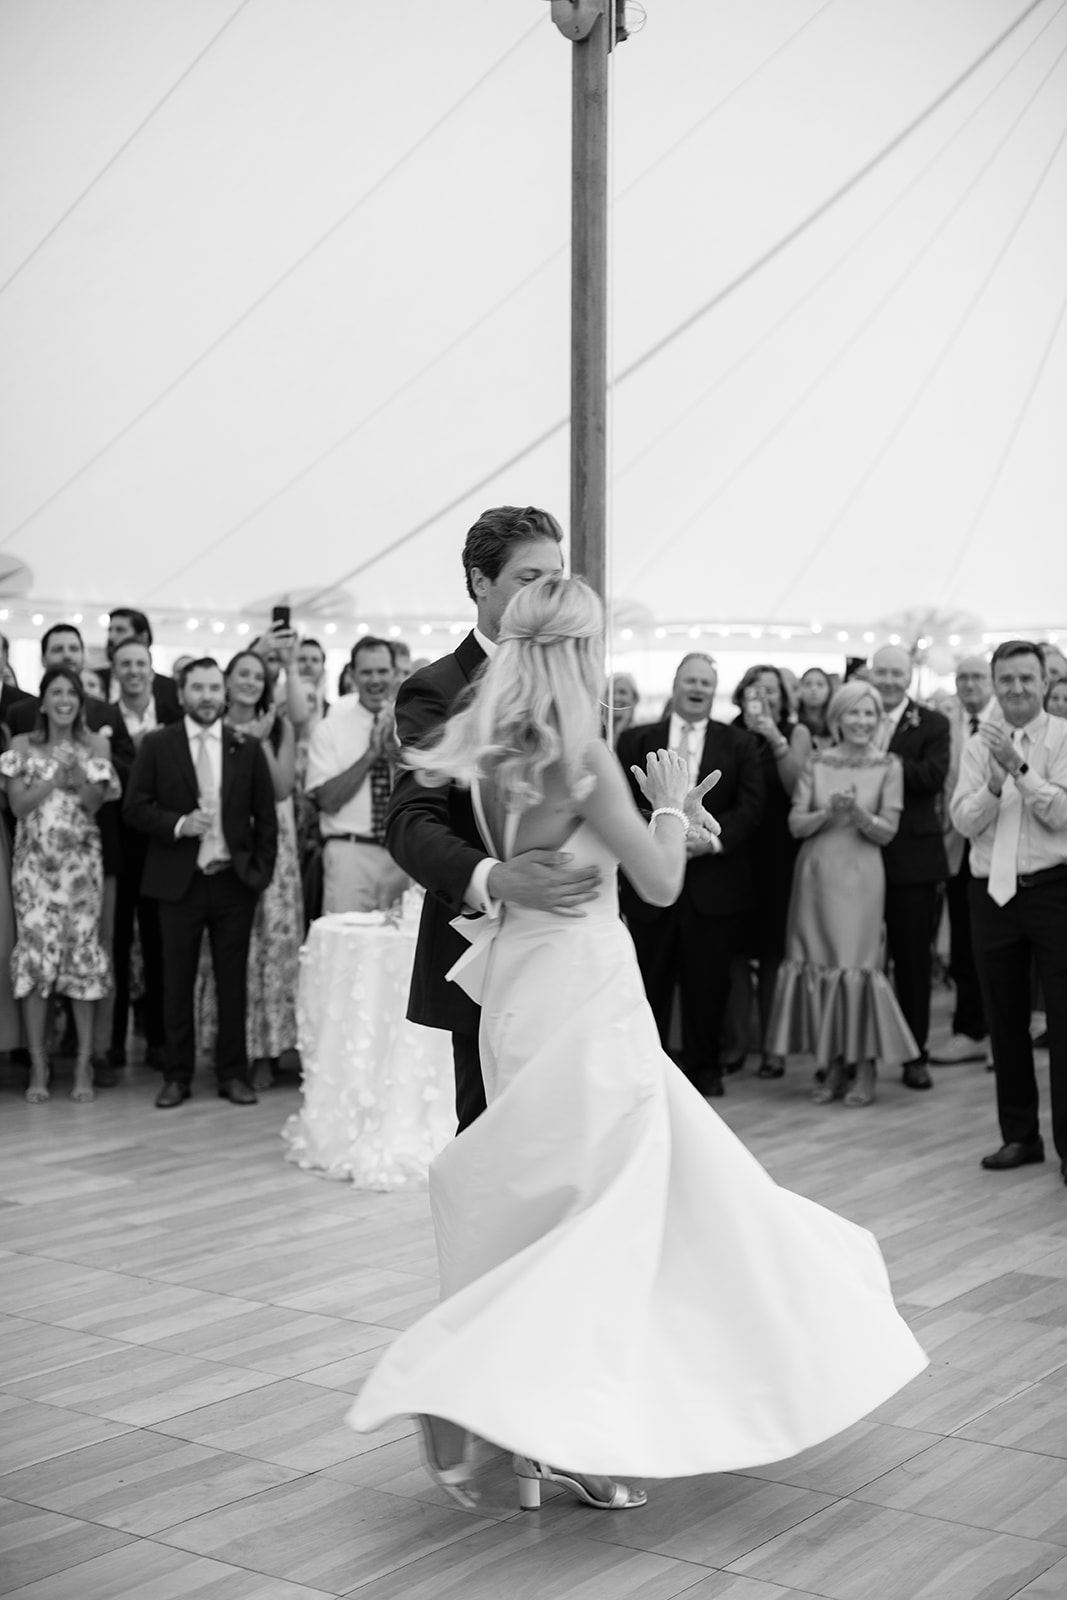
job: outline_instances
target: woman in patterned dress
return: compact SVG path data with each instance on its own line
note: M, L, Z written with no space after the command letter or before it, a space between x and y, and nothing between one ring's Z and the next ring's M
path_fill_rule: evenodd
M48 1100L49 1065L45 1047L48 1000L54 992L71 998L78 1043L72 1100L84 1102L93 1100L91 1054L94 1003L109 992L112 972L98 933L103 891L102 849L95 815L103 801L119 797L119 783L107 755L107 742L86 730L84 722L85 695L78 675L65 666L48 669L41 683L37 728L30 734L17 736L0 758L0 769L18 828L11 878L18 937L11 958L12 991L22 1002L32 1067L26 1099L33 1105Z
M226 669L227 723L240 737L260 739L272 777L278 821L278 851L272 880L258 900L249 951L246 1037L253 1089L270 1088L279 1055L297 1046L296 1001L299 950L303 934L303 910L293 802L295 775L295 739L292 723L275 703L273 682L266 662L258 652L246 649L232 658ZM201 1053L210 1050L218 1022L213 976L202 954L198 988L198 1042Z

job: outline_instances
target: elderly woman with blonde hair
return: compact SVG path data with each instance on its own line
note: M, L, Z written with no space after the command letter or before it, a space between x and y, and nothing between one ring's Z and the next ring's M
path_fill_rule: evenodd
M840 1098L849 1106L866 1106L873 1101L877 1059L908 1060L918 1051L879 961L885 890L882 847L895 837L903 804L903 776L899 758L879 749L878 736L885 712L878 689L861 680L851 680L833 694L826 717L835 745L814 752L794 791L789 817L790 832L803 842L796 864L787 926L786 957L779 970L767 1047L777 1053L811 1053L826 1075L812 1097L824 1105Z

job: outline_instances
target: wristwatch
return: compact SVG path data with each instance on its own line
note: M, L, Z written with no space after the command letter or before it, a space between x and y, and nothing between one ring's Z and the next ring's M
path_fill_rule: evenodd
M1017 769L1014 775L1017 778L1026 775L1030 769L1027 762L1023 761Z

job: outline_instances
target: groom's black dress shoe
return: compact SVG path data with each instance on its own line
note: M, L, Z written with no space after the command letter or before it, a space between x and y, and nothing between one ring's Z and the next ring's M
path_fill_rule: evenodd
M1009 1170L1028 1164L1042 1163L1045 1158L1043 1142L1039 1139L1031 1143L1013 1142L1006 1143L999 1150L981 1159L981 1166L987 1170Z
M920 1060L903 1064L902 1077L902 1083L907 1087L917 1090L929 1089L933 1087L933 1080L925 1063Z
M161 1108L167 1108L178 1106L190 1097L191 1092L187 1087L176 1081L167 1081L157 1093L155 1100L155 1106Z
M257 1095L250 1086L242 1080L235 1078L219 1085L218 1092L219 1097L228 1099L232 1103L238 1105L253 1105L258 1103Z

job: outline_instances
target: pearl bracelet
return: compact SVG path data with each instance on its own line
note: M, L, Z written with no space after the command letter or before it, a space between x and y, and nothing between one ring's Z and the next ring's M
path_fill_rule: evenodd
M660 807L653 810L650 819L650 827L655 821L657 817L664 815L676 817L682 822L688 834L689 828L689 822L685 812L681 808L673 807Z

